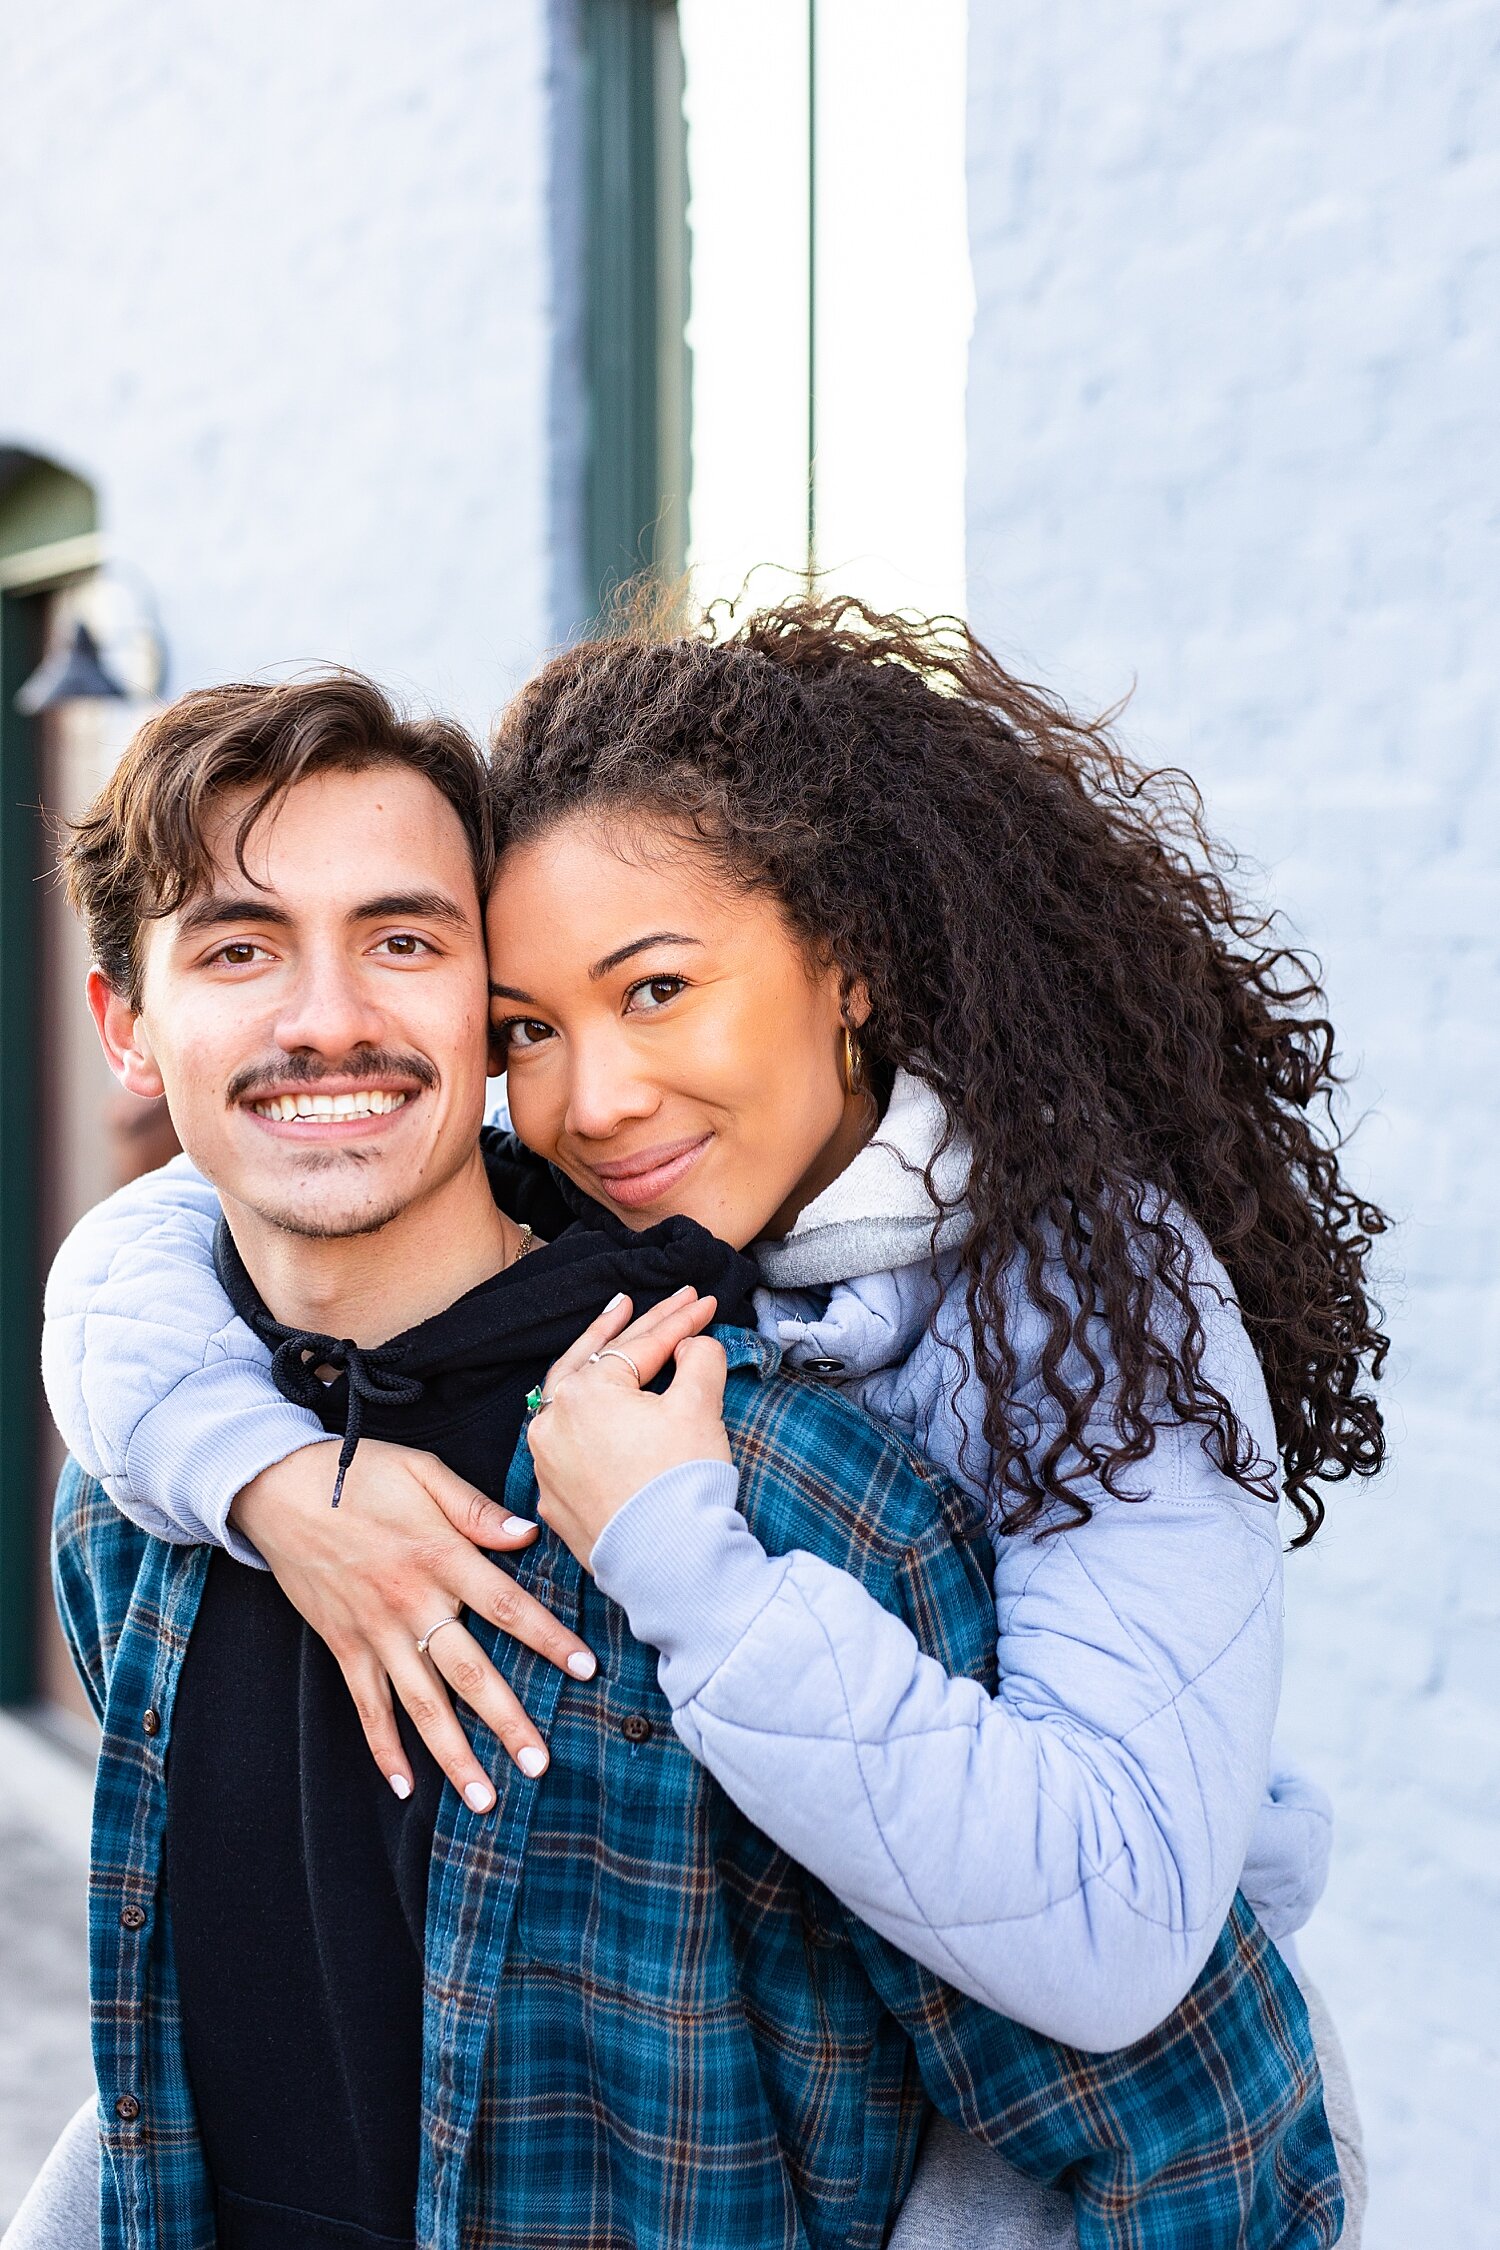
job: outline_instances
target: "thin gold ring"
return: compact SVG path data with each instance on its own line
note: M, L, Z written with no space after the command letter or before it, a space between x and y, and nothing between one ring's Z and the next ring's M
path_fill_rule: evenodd
M460 1621L459 1613L449 1613L438 1620L416 1641L418 1654L425 1655L432 1638L447 1625Z

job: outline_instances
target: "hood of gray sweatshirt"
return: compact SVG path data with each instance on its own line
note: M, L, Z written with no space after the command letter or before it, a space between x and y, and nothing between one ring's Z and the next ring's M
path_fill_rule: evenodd
M781 1291L819 1288L904 1267L961 1243L969 1222L964 1202L970 1166L969 1144L957 1138L933 1161L947 1122L942 1104L931 1088L905 1071L897 1072L888 1106L875 1133L843 1172L804 1208L785 1237L757 1242L750 1251L768 1288ZM925 1171L933 1162L933 1189L929 1188Z

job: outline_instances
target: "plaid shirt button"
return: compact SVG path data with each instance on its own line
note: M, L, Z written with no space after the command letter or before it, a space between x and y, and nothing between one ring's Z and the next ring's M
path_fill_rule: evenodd
M143 1733L149 1738L154 1738L159 1734L162 1722L159 1711L151 1706L144 1712L141 1722Z
M119 1920L122 1927L129 1931L138 1931L145 1926L147 1919L146 1912L137 1904L127 1904L120 1912Z
M631 1713L620 1721L620 1732L628 1742L634 1745L643 1743L651 1738L653 1731L652 1721L643 1714Z
M839 1939L836 1933L822 1925L809 1914L804 1913L804 1933L809 1944L815 1948L830 1949L838 1945Z
M141 2113L141 2103L134 2095L124 2094L116 2100L114 2106L116 2115L124 2122L131 2123L137 2120Z

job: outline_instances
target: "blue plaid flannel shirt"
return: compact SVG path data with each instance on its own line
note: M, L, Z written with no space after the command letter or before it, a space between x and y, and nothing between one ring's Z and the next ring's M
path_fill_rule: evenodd
M1082 2250L1332 2245L1342 2226L1341 2193L1305 2011L1294 1983L1241 1900L1190 1997L1148 2041L1108 2057L1063 2048L974 2004L874 1935L744 1819L674 1735L649 1651L556 1539L546 1534L514 1567L601 1655L599 1676L583 1686L474 1621L551 1746L552 1766L540 1787L507 1771L494 1814L480 1819L448 1788L436 1828L429 1891L418 2241L437 2250L856 2250L884 2243L910 2180L929 2101L1036 2178L1072 2187ZM104 1731L94 1817L90 1912L94 2039L103 2136L103 2250L212 2250L213 2205L184 2068L164 1875L165 1778L176 1684L203 1585L207 1554L144 1537L72 1463L59 1486L55 1570L61 1615ZM777 1355L752 1334L721 1330L732 1365L725 1411L747 1518L770 1551L809 1550L851 1571L951 1670L994 1682L988 1547L954 1491L837 1395L776 1373ZM536 1486L523 1440L504 1497L518 1513L535 1514Z

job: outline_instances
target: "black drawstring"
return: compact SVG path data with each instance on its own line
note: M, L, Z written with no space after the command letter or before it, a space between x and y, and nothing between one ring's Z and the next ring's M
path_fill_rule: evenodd
M339 1340L312 1332L291 1330L278 1344L272 1358L272 1374L284 1396L316 1411L327 1387L318 1370L330 1367L345 1374L349 1388L346 1418L331 1506L339 1507L346 1472L359 1442L365 1401L409 1406L421 1399L423 1380L396 1372L402 1355L400 1346L361 1347L349 1340Z

